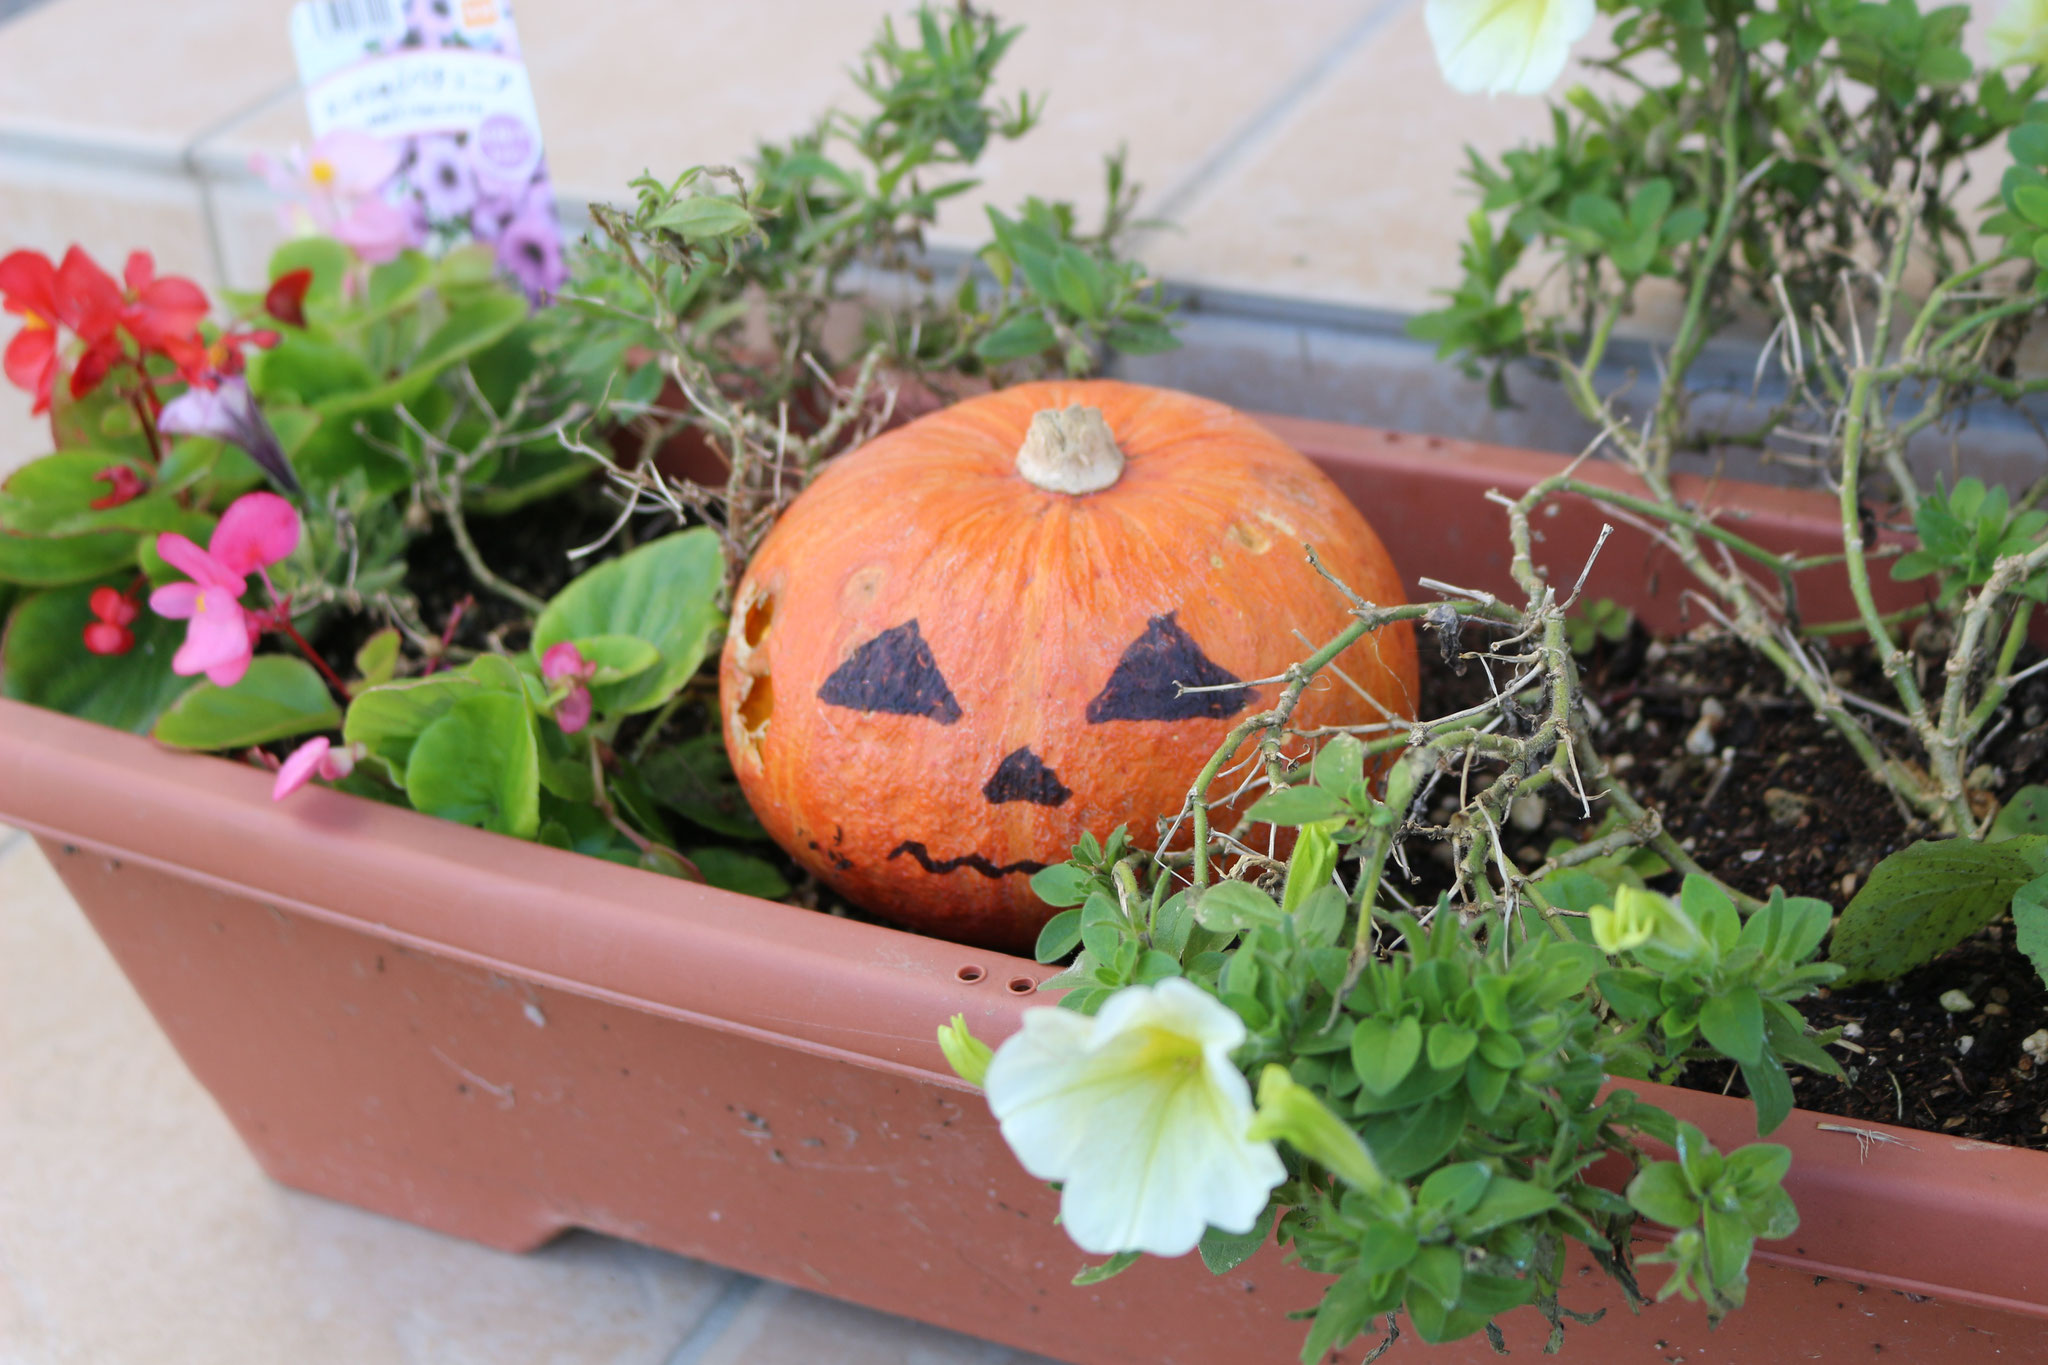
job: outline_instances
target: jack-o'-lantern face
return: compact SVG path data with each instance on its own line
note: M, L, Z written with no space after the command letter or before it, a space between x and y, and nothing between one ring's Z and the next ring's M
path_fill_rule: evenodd
M1089 727L1121 722L1168 722L1233 716L1248 705L1253 692L1238 677L1211 661L1169 614L1149 619L1143 633L1126 648L1101 689L1086 704L1083 715ZM856 649L827 676L817 692L818 701L858 713L925 717L938 725L953 726L967 718L915 619L879 633ZM1054 809L1066 805L1074 793L1028 741L1002 755L979 788L980 799L992 807L1020 801ZM906 839L890 852L890 858L910 856L929 873L948 873L965 867L991 879L1033 873L1047 865L1033 858L997 865L979 850L940 858L920 840Z
M1277 534L1252 535L1247 518L1281 522L1359 592L1396 601L1398 583L1365 523L1308 464L1251 425L1250 458L1211 467L1184 450L1118 431L1128 462L1115 486L1081 496L1042 493L1022 480L971 439L948 465L913 437L932 424L1020 394L1011 389L928 418L840 460L785 514L742 580L720 675L727 744L738 777L766 828L794 857L850 900L896 922L965 941L1024 951L1051 912L1029 890L1030 875L1066 857L1081 833L1104 837L1119 824L1148 846L1183 805L1190 781L1239 719L1275 691L1269 680L1344 626L1347 606ZM1392 711L1413 714L1414 650L1406 632L1386 631L1360 642L1341 661L1348 675ZM1385 713L1350 687L1311 692L1296 719L1302 725L1366 723ZM1101 397L1154 392L1106 384L1035 386Z

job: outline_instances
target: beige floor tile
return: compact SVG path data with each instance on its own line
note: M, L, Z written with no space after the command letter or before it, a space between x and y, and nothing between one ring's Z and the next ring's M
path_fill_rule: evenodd
M180 0L176 3L139 4L129 0L62 0L34 7L0 28L0 141L36 138L99 142L132 154L175 155L207 131L292 82L292 69L284 0Z
M646 170L670 176L693 164L743 159L759 140L797 133L829 105L860 106L846 71L884 13L907 6L829 4L816 0L761 0L754 4L680 7L662 0L615 0L599 11L530 2L520 10L521 31L556 180L568 198L620 200L628 180ZM1100 209L1101 155L1127 141L1131 171L1158 198L1186 180L1209 154L1282 92L1373 4L1375 0L1292 0L1283 23L1248 24L1234 0L1140 0L1108 6L1089 0L1014 0L999 11L1026 30L1005 59L1003 89L1050 96L1043 123L1018 143L991 147L978 169L985 190L950 204L937 239L979 243L988 235L981 203L1018 204L1027 193L1071 199L1091 215ZM251 152L279 152L309 136L303 109L292 95L205 144L199 157L211 176L242 178Z
M1434 305L1431 291L1454 280L1457 235L1468 209L1459 176L1464 144L1495 152L1540 131L1549 116L1540 99L1460 97L1447 89L1431 56L1420 4L1412 4L1295 109L1290 117L1191 204L1185 219L1199 228L1158 238L1147 248L1147 260L1167 276L1223 287L1408 311Z
M1242 154L1187 205L1180 230L1148 242L1145 259L1168 278L1232 289L1408 313L1441 306L1436 292L1455 284L1464 220L1476 203L1462 174L1468 145L1490 155L1545 135L1550 115L1545 98L1462 96L1446 87L1431 50L1420 0L1407 0L1402 12ZM1674 289L1651 280L1623 332L1666 336L1676 326L1680 301ZM1574 67L1552 92L1557 98L1572 80L1599 86L1605 78ZM1974 0L1978 27L2002 0ZM1587 39L1580 50L1594 52L1599 40ZM1977 184L1996 180L1980 168Z
M691 1358L691 1365L1009 1365L1015 1355L1006 1348L777 1285L764 1285L754 1293L715 1342Z
M729 1277L682 1259L591 1236L574 1236L534 1256L505 1255L279 1188L262 1177L213 1105L190 1078L30 842L0 848L0 1364L19 1365L202 1365L290 1361L297 1365L660 1365L705 1313Z

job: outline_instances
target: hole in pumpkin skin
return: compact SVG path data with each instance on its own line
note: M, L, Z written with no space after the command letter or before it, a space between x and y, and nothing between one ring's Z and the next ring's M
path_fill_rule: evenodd
M742 639L749 648L759 647L772 623L775 613L775 598L771 592L762 592L753 599L744 612L742 628Z
M772 678L766 675L755 675L748 680L748 690L737 708L739 717L750 740L757 744L771 717L774 705Z
M972 984L981 981L985 976L985 969L978 965L970 964L959 968L956 973L957 979L964 983Z

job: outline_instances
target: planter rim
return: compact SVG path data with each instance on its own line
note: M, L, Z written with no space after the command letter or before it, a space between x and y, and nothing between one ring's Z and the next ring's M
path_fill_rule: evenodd
M143 737L0 699L0 818L45 838L172 872L187 879L489 972L953 1089L967 1090L942 1059L934 1030L956 1012L992 1043L1014 1032L1037 984L1055 970L1018 958L694 885L318 788L273 804L268 775L244 764L166 750ZM2048 1153L1797 1111L1771 1139L1794 1150L1789 1187L1803 1216L1799 1233L1757 1254L1810 1272L2048 1318L2048 1269L2035 1254L2048 1230ZM1337 464L1411 465L1423 440L1322 423L1262 418L1304 452ZM1428 461L1507 490L1556 472L1564 459L1429 438ZM1630 1087L1725 1145L1755 1138L1748 1102L1632 1082ZM1721 482L1714 499L1735 504L1754 488L1759 516L1810 522L1836 513L1826 496ZM1900 1222L1917 1230L1940 1226L1942 1235L1899 1237Z

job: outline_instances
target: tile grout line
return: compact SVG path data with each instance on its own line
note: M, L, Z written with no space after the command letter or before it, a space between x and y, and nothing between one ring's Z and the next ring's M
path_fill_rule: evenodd
M757 1294L773 1290L764 1281L748 1275L733 1273L703 1318L689 1331L667 1359L664 1365L697 1365L720 1339L740 1313Z
M1281 92L1235 127L1200 161L1160 195L1156 203L1140 206L1143 217L1173 221L1200 200L1206 187L1271 138L1297 109L1322 89L1332 76L1359 50L1411 4L1413 0L1377 0L1319 56L1282 85ZM1135 230L1130 237L1134 247L1161 232L1161 228Z

